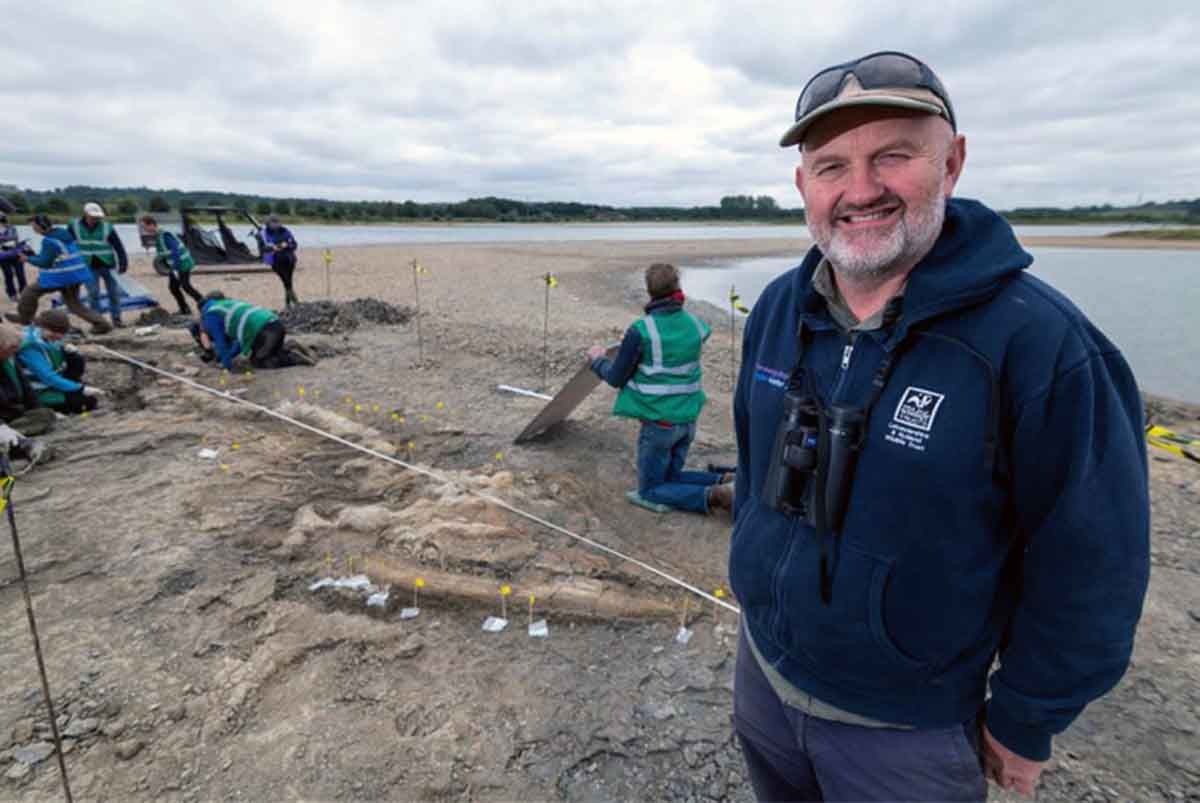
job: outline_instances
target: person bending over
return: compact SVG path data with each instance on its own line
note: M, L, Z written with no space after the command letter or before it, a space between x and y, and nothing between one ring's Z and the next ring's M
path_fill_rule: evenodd
M278 275L285 290L285 307L299 302L293 288L293 276L296 264L296 253L298 245L290 230L283 226L278 216L272 215L268 218L266 227L260 231L263 247L263 261Z
M33 231L43 237L40 252L33 256L18 255L19 259L26 261L39 269L38 278L27 285L20 295L16 314L9 313L5 316L8 320L26 325L32 322L36 314L41 296L54 292L59 292L67 308L74 314L92 324L92 334L104 334L112 329L103 316L83 304L79 295L80 286L92 280L92 274L83 257L73 235L66 228L56 227L48 216L40 213L29 220Z
M317 360L314 354L301 344L286 342L286 329L274 312L243 301L227 298L220 291L213 291L206 296L201 308L201 320L190 327L205 362L216 360L227 370L233 370L233 360L239 356L248 359L252 367L262 369L284 368L299 365L315 365Z

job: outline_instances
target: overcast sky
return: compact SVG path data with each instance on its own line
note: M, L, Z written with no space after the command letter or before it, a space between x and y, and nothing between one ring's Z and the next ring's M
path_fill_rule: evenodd
M804 81L819 68L880 49L904 49L930 62L950 91L969 148L960 192L999 207L1115 203L1200 197L1200 2L1189 0L1054 2L1043 0L914 0L907 12L879 10L904 4L846 0L825 3L647 2L388 2L384 0L243 2L19 2L0 0L7 33L0 47L4 124L0 132L0 182L41 189L73 184L138 185L352 199L450 201L485 195L616 204L711 205L727 194L769 194L785 206L801 205L790 178L798 153L776 147Z

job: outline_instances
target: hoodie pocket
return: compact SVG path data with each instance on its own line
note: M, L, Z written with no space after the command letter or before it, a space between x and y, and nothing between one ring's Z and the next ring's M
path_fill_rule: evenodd
M805 550L790 561L789 581L781 587L778 604L781 615L774 633L776 641L796 660L811 667L815 675L835 684L865 689L881 690L918 681L928 672L928 664L909 656L887 634L882 607L892 563L864 552L843 542L834 576L833 597L828 606L822 603L819 596L818 559L814 549Z
M870 630L880 648L891 657L897 666L914 671L926 670L928 664L909 655L901 649L887 632L883 616L884 606L884 595L891 570L891 562L874 559L875 565L871 580L868 609Z

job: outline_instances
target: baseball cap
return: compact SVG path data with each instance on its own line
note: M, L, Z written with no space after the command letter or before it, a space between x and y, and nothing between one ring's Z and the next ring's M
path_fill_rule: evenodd
M68 315L64 312L60 310L53 309L44 311L37 316L34 322L40 327L46 329L59 333L65 334L69 332L70 328L70 323Z
M89 202L84 205L83 210L84 215L99 218L105 217L105 213L102 207L97 203L93 202Z
M801 143L809 127L818 119L835 110L853 106L873 105L909 109L943 117L957 131L953 108L945 88L932 69L911 55L897 51L882 51L821 70L807 82L797 102L794 122L780 140L780 146L787 147Z

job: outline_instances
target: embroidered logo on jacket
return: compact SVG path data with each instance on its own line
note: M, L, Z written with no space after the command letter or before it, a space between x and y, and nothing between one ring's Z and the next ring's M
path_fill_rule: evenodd
M945 398L944 394L909 385L905 390L888 426L888 433L884 436L887 441L919 451L924 451L938 411Z
M937 412L945 397L943 394L920 388L909 386L902 396L893 417L894 422L915 427L926 432L931 431Z

